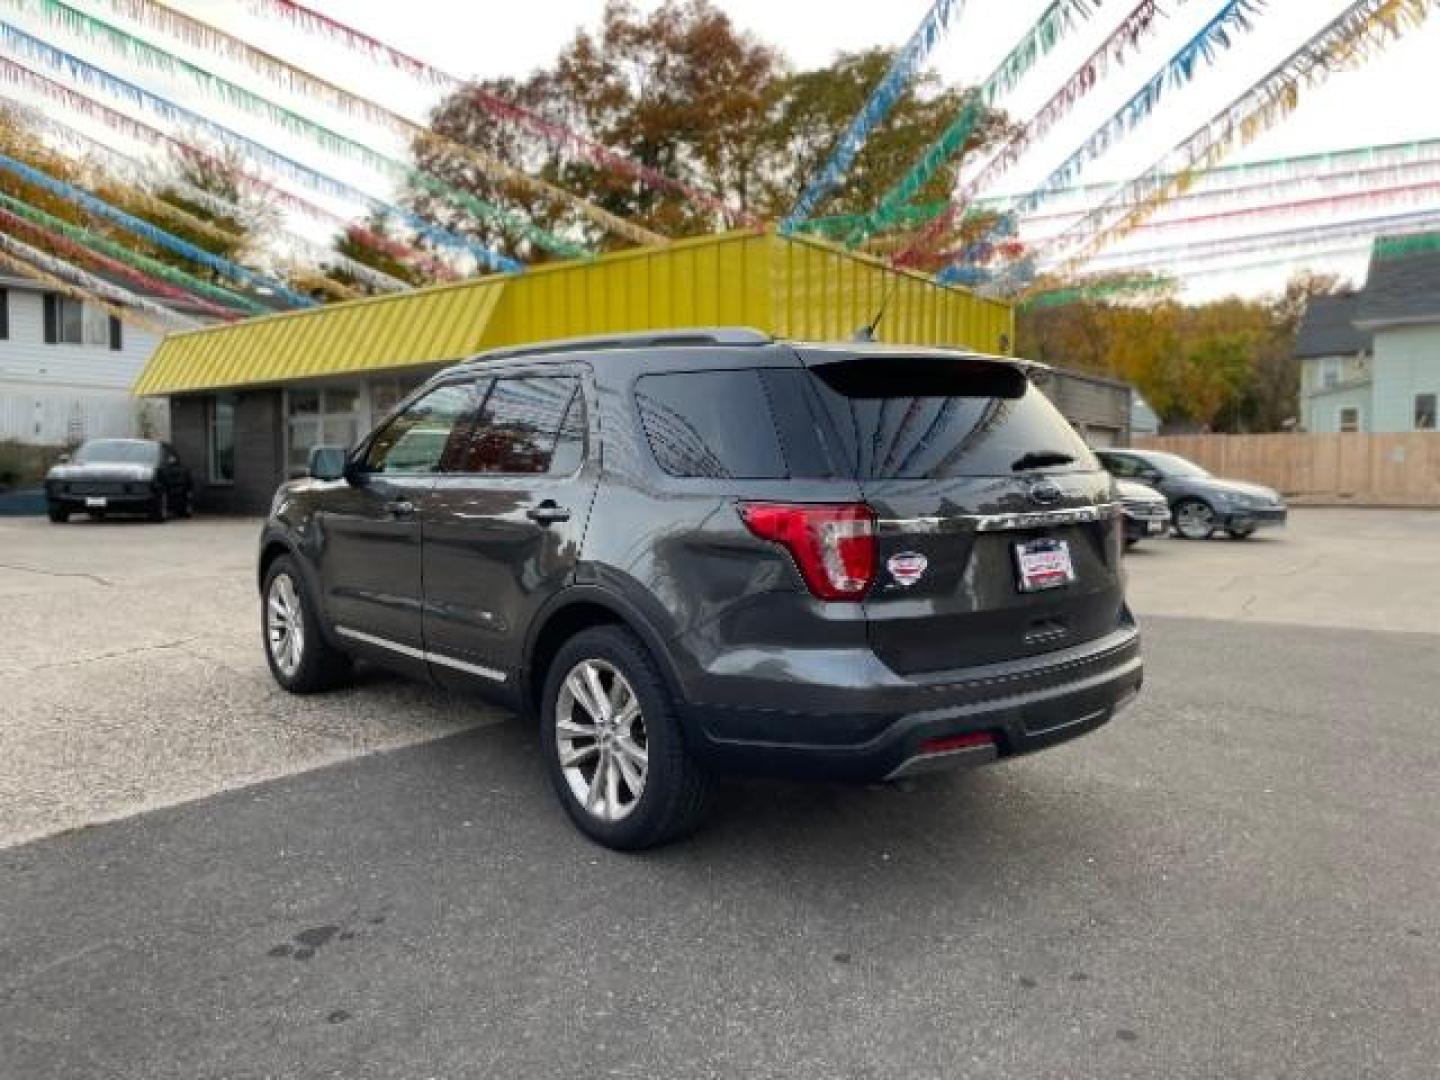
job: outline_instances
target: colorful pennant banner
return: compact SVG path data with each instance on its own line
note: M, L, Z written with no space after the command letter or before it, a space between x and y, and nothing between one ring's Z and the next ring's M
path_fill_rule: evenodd
M419 80L452 92L464 87L470 99L496 119L517 124L537 135L557 149L567 148L593 165L628 177L653 190L665 190L717 214L721 220L758 228L762 223L751 214L736 211L717 196L653 169L576 131L481 89L395 48L351 26L293 0L252 0L252 8L284 18L307 32L331 40L376 62L385 63ZM335 107L348 111L349 106L342 102L330 102Z
M1440 210L1430 209L1307 226L1197 242L1174 243L1100 255L1090 262L1103 267L1107 272L1183 262L1205 261L1274 251L1278 247L1323 243L1330 244L1343 240L1371 241L1380 236L1399 235L1432 228L1440 221Z
M62 198L68 199L87 210L155 244L211 269L232 280L249 286L263 293L273 292L295 307L315 307L315 301L290 289L282 282L253 271L196 246L148 222L125 212L91 194L4 154L0 154L0 169Z
M1385 190L1430 179L1440 179L1440 159L1322 174L1314 174L1286 180L1268 180L1219 188L1191 189L1173 198L1168 205L1177 209L1212 204L1225 205L1242 204L1258 213L1271 207L1282 208L1304 202L1296 196L1308 195L1340 198ZM1075 220L1084 216L1087 211L1083 210L1034 215L1025 219L1027 230L1046 222ZM1176 219L1149 221L1138 228L1149 230L1167 227ZM1264 203L1260 206L1251 206L1257 199ZM1031 239L1035 243L1045 243L1040 239Z
M1172 279L1153 275L1134 275L1103 279L1089 282L1082 281L1065 287L1038 291L1025 298L1021 305L1024 310L1068 305L1078 302L1107 299L1118 296L1155 295L1166 295L1174 292L1177 283Z
M1188 190L1198 174L1213 167L1237 146L1245 146L1296 109L1303 89L1323 83L1332 72L1360 65L1407 30L1419 26L1433 13L1438 0L1357 0L1269 73L1141 174L1123 187L1055 241L1057 247L1079 244L1079 249L1063 263L1071 274L1107 245L1133 231L1173 197ZM1107 223L1107 218L1118 211L1119 217Z
M208 305L217 315L233 317L235 309L250 314L269 314L270 309L249 298L203 280L172 266L136 252L108 238L50 214L22 200L0 193L0 205L12 213L94 251L128 264L152 278L162 280L199 297L206 297L219 303ZM196 300L203 307L207 306L205 302Z
M128 63L157 70L169 76L187 78L204 93L217 100L263 118L296 136L305 137L328 152L362 162L365 166L415 183L487 222L546 251L569 258L582 258L590 254L584 247L564 240L521 215L507 210L398 159L382 153L198 65L177 56L102 19L87 14L61 0L26 0L27 6L37 10L57 26L88 41L100 42ZM517 182L525 175L516 170L507 170L515 175L506 178Z
M98 120L119 134L169 152L177 151L231 173L236 180L265 200L325 225L351 234L361 245L415 265L437 280L454 280L457 274L446 264L395 239L377 236L345 217L259 177L247 169L236 173L206 150L117 111L0 54L0 78L33 91L37 91L88 118ZM41 109L26 106L23 119L54 137L80 149L81 154L96 152L114 157L121 154ZM409 285L340 254L328 252L326 257L359 278L368 279L384 290L389 282L402 289ZM143 173L154 167L125 157Z
M1196 66L1201 60L1213 65L1220 49L1232 47L1234 32L1251 30L1253 17L1262 10L1262 0L1228 0L1217 14L1210 19L1201 30L1150 77L1135 94L1098 128L1028 196L1016 204L1021 214L1033 211L1048 194L1071 184L1087 164L1099 158L1153 113L1166 88L1184 85L1194 77Z
M1039 59L1050 52L1076 23L1079 17L1088 17L1091 12L1091 0L1053 0L964 106L954 120L913 166L880 200L876 208L853 232L849 240L851 246L862 242L866 236L896 226L911 202L947 161L961 152L986 111L1021 81Z
M58 257L33 247L0 230L0 244L10 255L23 260L51 275L70 282L77 288L108 302L112 315L115 308L132 308L152 318L166 333L170 329L196 329L201 324L157 303L104 280Z
M1219 166L1197 175L1192 194L1208 192L1210 184L1233 185L1292 182L1391 167L1397 168L1422 162L1440 161L1440 138L1341 149ZM1109 196L1122 186L1121 181L1068 186L1056 195L1088 200L1095 195ZM971 205L976 208L998 210L1010 208L1033 192L1022 192L1017 194L976 198ZM1043 215L1035 215L1028 220L1038 220Z
M41 283L51 290L94 305L127 324L134 325L160 336L168 335L172 326L153 320L131 308L113 304L105 299L18 257L8 249L12 239L0 233L0 264L18 274Z
M36 222L0 206L0 222L27 233L56 251L77 259L94 263L97 267L140 286L150 293L194 306L224 321L232 321L240 317L234 309L216 304L141 271L127 260L116 259L91 248L59 232L44 228ZM8 201L8 197L0 195L0 201Z
M465 159L490 179L535 191L554 201L571 207L603 229L644 244L664 244L666 238L607 211L583 197L508 164L479 149L445 137L369 99L344 89L214 26L191 17L158 0L107 0L110 6L135 21L246 66L269 79L282 90L320 101L328 106L386 128L413 143L418 140ZM81 33L100 36L124 35L118 44L125 47L124 34L102 21L89 17L64 0L25 0L56 21ZM149 47L168 55L151 43Z
M468 253L484 267L503 272L522 272L523 265L487 246L431 224L396 205L370 195L349 184L304 165L210 119L57 48L0 19L0 41L85 84L98 86L109 94L145 108L176 126L194 126L224 145L237 148L261 165L333 197L348 199L389 214L436 245Z
M933 250L960 217L978 192L985 190L1051 130L1086 94L1139 51L1142 43L1154 29L1161 13L1158 0L1141 0L1107 37L1078 67L1060 88L957 193L944 213L938 216L894 260L900 265L913 265L921 255Z
M811 216L825 198L838 187L872 130L888 116L949 26L964 9L967 0L935 0L922 22L840 138L830 157L817 175L805 189L791 212L781 223L781 232L792 232L802 222Z

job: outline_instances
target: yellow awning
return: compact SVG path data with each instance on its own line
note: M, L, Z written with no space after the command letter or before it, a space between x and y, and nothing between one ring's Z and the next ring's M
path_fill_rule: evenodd
M880 340L921 345L942 345L1003 354L1014 337L1012 308L819 241L760 232L737 232L648 248L633 249L587 261L549 264L518 274L433 287L170 335L162 342L134 386L135 395L166 395L452 362L487 349L588 334L719 325L750 326L788 339L847 340L885 305Z

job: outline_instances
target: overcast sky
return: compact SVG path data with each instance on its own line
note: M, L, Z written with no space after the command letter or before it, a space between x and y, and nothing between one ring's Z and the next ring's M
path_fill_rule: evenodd
M310 0L306 2L458 76L524 75L551 60L579 26L597 25L604 0L532 0L528 3L469 0ZM1300 111L1234 159L1238 161L1440 136L1432 89L1440 62L1440 19L1358 71L1342 73L1304 97ZM1150 165L1347 6L1344 0L1268 0L1255 16L1254 27L1185 87L1169 91L1156 114L1085 172L1082 180L1124 180ZM824 64L838 51L904 43L931 4L926 0L716 0L739 26L777 48L798 68ZM378 70L351 52L323 44L282 21L258 17L236 0L169 0L176 8L226 27L278 55L421 120L437 95L397 72ZM1006 176L1005 188L1024 188L1039 182L1220 8L1220 0L1161 0L1169 13L1140 56L1112 73L1041 145ZM930 64L948 82L980 81L1045 7L1046 0L971 0ZM1105 0L1091 19L1031 72L1017 90L1000 104L1020 120L1029 116L1135 5L1135 0ZM227 110L182 84L169 86L150 73L147 84L254 137L377 192L386 184L242 113ZM1273 287L1287 276L1284 268L1196 282L1198 292ZM115 71L125 71L104 49L57 33L38 19L19 19L38 33ZM307 111L360 140L403 154L403 146L362 124L306 106ZM210 55L185 53L273 97L274 87ZM1377 210L1344 210L1335 219L1440 206L1440 196L1419 202ZM105 0L71 0L99 15L120 21ZM1335 264L1344 272L1363 274L1363 257ZM1254 223L1252 231L1293 227L1294 221ZM1195 229L1186 235L1200 240L1221 234ZM642 11L658 6L658 0L634 0Z

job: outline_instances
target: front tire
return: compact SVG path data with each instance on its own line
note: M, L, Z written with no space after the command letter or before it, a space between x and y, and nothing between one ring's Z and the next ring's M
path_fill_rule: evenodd
M702 820L711 783L686 746L673 699L650 652L632 632L619 626L602 626L581 632L559 649L546 674L542 706L542 743L552 783L569 817L580 830L596 842L616 850L639 850L689 834Z
M1226 532L1231 539L1237 541L1242 541L1250 539L1257 531L1255 526L1251 525L1234 528L1227 528Z
M51 523L63 524L68 522L70 515L70 510L63 505L53 502L47 503L47 517Z
M1207 540L1214 534L1218 526L1214 511L1206 502L1196 499L1186 499L1177 504L1174 513L1174 526L1178 535L1187 540Z
M169 496L167 490L161 489L156 495L151 504L149 515L149 521L160 523L166 521L169 516Z
M262 595L262 636L267 662L275 681L288 692L301 695L331 689L344 684L351 674L350 658L329 644L321 632L319 618L299 570L290 556L281 556L267 569Z

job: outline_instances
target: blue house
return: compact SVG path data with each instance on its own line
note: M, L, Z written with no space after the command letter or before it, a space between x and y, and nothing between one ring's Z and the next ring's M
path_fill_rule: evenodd
M1309 432L1400 432L1437 430L1437 400L1440 396L1440 233L1432 236L1376 240L1366 284L1359 292L1312 299L1302 322L1295 350L1301 365L1300 421Z

